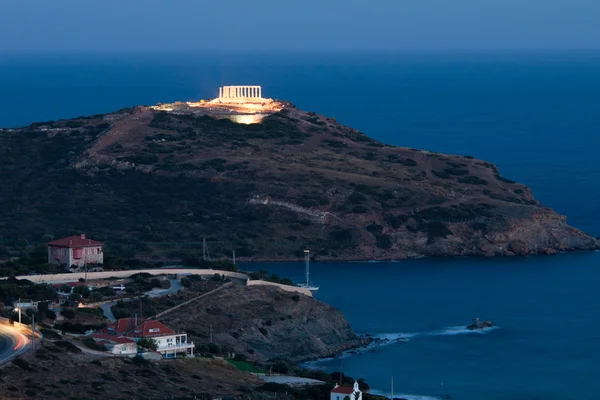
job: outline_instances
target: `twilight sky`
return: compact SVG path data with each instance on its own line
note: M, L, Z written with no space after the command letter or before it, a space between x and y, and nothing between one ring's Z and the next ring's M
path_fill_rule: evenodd
M201 50L205 49L238 50L246 49L277 50L355 50L510 49L600 49L600 0L102 0L98 1L76 0L0 0L0 51L88 51Z

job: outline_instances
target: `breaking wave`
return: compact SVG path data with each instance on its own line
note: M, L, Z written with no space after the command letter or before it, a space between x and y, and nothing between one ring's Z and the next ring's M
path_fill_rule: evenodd
M398 394L394 393L393 398L400 398L408 400L443 400L443 397L430 396L426 395L406 394L400 393ZM375 389L371 389L370 393L374 395L385 396L389 399L390 393L389 391L379 390Z
M329 357L303 363L301 365L307 368L315 368L319 365L332 360L337 360L360 355L368 352L372 352L380 348L399 343L412 341L419 338L441 336L470 335L480 335L485 334L493 330L498 329L496 326L477 330L469 330L462 326L450 326L439 330L420 332L408 332L387 333L371 335L365 335L374 339L374 341L368 345L360 348L346 351L334 357ZM404 396L408 399L423 400L436 399L432 397L411 397Z

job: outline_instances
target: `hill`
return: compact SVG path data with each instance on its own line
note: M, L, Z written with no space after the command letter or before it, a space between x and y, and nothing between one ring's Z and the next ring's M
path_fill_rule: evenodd
M177 330L185 330L199 349L215 344L222 349L255 360L264 362L283 359L293 362L332 356L346 350L368 344L371 340L357 337L340 311L311 297L288 292L272 286L252 286L248 287L230 286L224 290L193 302L161 317L163 322Z
M25 128L0 131L0 234L5 246L21 245L82 232L107 244L107 251L124 257L181 258L200 255L202 238L207 238L211 257L230 256L233 249L241 259L296 259L308 247L319 259L399 259L422 256L504 256L553 253L563 250L587 250L599 247L595 239L568 225L565 217L538 203L527 187L501 176L496 166L469 156L456 156L386 145L332 119L286 105L257 124L240 124L210 116L168 112L140 106L115 113L33 124Z

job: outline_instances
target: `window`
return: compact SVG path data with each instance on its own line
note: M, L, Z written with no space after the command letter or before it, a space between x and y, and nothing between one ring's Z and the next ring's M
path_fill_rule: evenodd
M76 259L81 259L82 257L82 249L80 248L76 248L78 249L73 249L73 257Z
M122 351L126 351L127 350L126 345L122 345Z
M155 333L160 331L160 329L158 328L151 328L150 330L149 328L149 333Z

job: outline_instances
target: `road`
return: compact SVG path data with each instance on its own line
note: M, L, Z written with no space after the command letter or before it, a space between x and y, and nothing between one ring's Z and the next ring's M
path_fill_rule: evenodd
M0 364L1 364L9 360L13 357L23 352L28 346L29 340L15 328L4 324L0 321Z
M143 294L151 298L155 298L165 296L170 294L175 293L182 289L182 285L180 280L174 279L170 281L170 289L154 289ZM113 314L111 309L118 301L114 301L109 303L105 303L100 306L105 316L109 321L113 322L117 321ZM125 298L121 300L125 302L136 300L139 298Z

